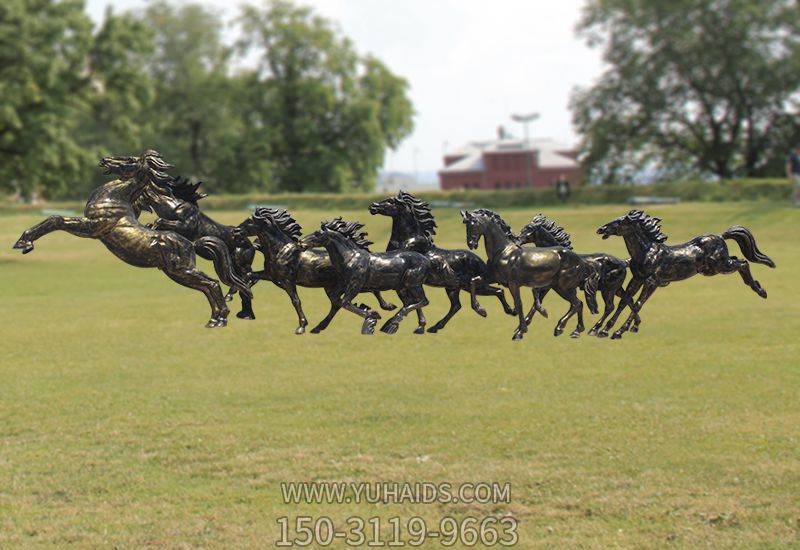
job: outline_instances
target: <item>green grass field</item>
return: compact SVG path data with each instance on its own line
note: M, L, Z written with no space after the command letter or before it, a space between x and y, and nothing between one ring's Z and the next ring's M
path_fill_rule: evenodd
M567 303L548 295L549 320L538 318L522 342L511 342L516 320L504 315L496 299L481 298L490 315L484 320L465 307L439 335L413 336L414 318L408 318L397 335L360 336L360 318L342 311L324 334L295 336L296 316L286 295L268 282L255 286L257 321L234 319L226 329L205 330L209 309L201 294L178 286L157 270L140 270L121 263L98 243L60 233L42 238L33 253L23 257L9 247L39 216L0 217L0 299L3 315L0 343L0 547L265 548L279 539L278 516L325 515L342 524L349 516L422 517L435 526L443 516L514 515L519 521L519 548L744 548L800 545L800 355L799 345L800 210L763 203L653 206L673 244L738 223L752 229L760 248L778 263L776 271L754 264L753 272L770 294L762 301L736 275L695 278L657 291L644 310L642 330L619 341L552 336L553 325ZM512 503L499 505L285 505L280 497L280 481L353 481L510 482ZM547 210L570 231L577 251L625 254L622 239L600 240L594 228L626 211L624 205ZM464 248L464 229L456 210L436 210L440 246ZM340 212L365 221L378 250L387 241L390 220L360 212ZM312 326L328 311L325 293L306 289L301 296ZM430 288L429 324L447 312L445 292ZM339 212L302 211L296 217L307 230ZM516 230L536 212L507 210L501 212ZM220 212L214 216L231 224L242 220L245 212Z

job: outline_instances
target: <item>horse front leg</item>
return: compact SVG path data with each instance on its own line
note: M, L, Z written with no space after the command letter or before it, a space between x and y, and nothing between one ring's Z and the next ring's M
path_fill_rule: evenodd
M295 308L298 319L299 327L295 330L295 334L300 335L305 333L305 330L308 324L306 317L303 311L301 301L296 289L296 284L286 282L281 286L289 296L293 306Z
M631 313L623 325L612 335L612 339L620 339L625 332L626 332L644 304L655 291L657 289L657 285L653 283L646 283L637 301L631 305Z
M477 299L477 289L478 285L482 285L484 282L482 277L477 276L470 279L470 286L471 306L474 311L483 317L487 316L485 309L480 305Z
M597 333L597 336L602 338L608 336L609 331L614 326L625 307L633 303L635 294L641 288L643 281L634 277L629 283L621 299L617 309L601 331Z
M512 338L512 340L521 340L525 332L527 332L528 327L526 321L520 293L520 286L515 283L509 283L508 287L514 302L514 306L518 316L519 321L519 325Z
M84 238L96 238L105 225L104 221L90 219L85 217L65 217L53 215L38 224L26 230L22 234L13 246L13 248L22 250L23 255L32 251L34 247L33 242L45 235L58 230L62 230L79 237Z

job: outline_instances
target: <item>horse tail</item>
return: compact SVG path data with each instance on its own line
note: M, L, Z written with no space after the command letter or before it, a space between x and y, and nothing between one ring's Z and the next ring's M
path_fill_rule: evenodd
M252 299L252 293L247 283L237 274L228 248L222 240L216 237L209 236L205 236L196 240L194 243L195 250L199 253L207 253L211 258L218 276L223 283L237 290L244 296Z
M731 227L721 235L723 239L732 239L736 241L746 259L750 261L763 264L772 268L776 267L774 261L758 249L753 235L747 228L740 226Z
M598 314L599 310L596 295L600 283L601 273L595 264L587 262L585 266L588 272L588 276L585 280L584 287L584 292L588 309L594 314Z

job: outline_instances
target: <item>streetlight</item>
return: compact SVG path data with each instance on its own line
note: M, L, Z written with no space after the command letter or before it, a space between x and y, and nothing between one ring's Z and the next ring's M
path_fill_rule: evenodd
M539 113L535 112L527 114L512 114L511 118L516 122L519 122L523 124L525 145L529 145L529 138L528 129L529 123L539 118ZM531 152L529 149L526 154L527 174L527 187L532 187L532 181Z

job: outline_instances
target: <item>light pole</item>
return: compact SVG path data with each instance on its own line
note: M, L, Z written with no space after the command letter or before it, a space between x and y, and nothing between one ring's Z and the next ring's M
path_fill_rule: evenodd
M529 123L539 118L539 113L535 112L527 114L512 114L511 118L516 122L519 122L523 124L524 138L524 142L527 147L529 144L529 136L528 129ZM529 150L526 151L527 179L527 187L532 187L532 175L531 158L532 152Z

